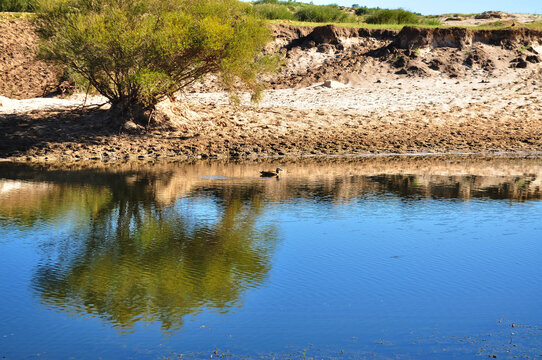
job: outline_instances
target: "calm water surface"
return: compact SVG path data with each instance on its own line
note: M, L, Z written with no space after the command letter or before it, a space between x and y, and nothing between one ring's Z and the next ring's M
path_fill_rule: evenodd
M446 359L542 357L542 159L430 158L387 158L348 160L314 160L280 163L239 163L200 162L187 164L123 165L66 169L0 164L0 356L9 359L102 359L225 358ZM286 174L278 180L258 178L259 169L286 168Z

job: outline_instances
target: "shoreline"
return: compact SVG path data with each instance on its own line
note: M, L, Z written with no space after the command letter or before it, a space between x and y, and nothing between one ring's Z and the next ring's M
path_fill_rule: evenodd
M111 128L106 109L81 109L82 95L76 95L70 99L46 99L10 100L0 119L3 132L0 136L0 158L21 161L121 160L236 158L254 159L280 157L335 156L359 156L381 154L501 154L534 154L542 152L542 72L523 72L516 75L483 82L476 78L451 81L447 78L398 78L375 84L345 85L330 88L317 84L306 88L266 91L261 104L253 104L242 99L239 105L230 105L225 93L191 93L179 95L173 102L167 100L159 104L159 111L170 121L167 127L145 129L134 124L132 128ZM90 98L89 104L103 103L102 97Z
M53 157L25 159L21 158L0 158L0 164L9 165L49 166L63 168L80 167L84 168L104 165L109 166L133 166L180 164L189 164L198 162L219 163L277 163L302 163L308 161L322 162L331 161L368 161L381 159L398 160L404 159L408 161L422 159L440 161L493 160L542 160L542 151L535 151L531 152L480 152L462 153L458 152L440 153L378 153L356 154L326 155L316 155L286 156L275 155L256 157L226 157L184 156L164 158L165 157L129 158L122 159L118 158L84 159L80 158L57 158Z

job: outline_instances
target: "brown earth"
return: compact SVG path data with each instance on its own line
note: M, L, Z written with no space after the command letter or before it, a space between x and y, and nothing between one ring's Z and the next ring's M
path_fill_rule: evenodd
M542 151L542 98L540 89L535 91L530 83L523 83L502 98L498 106L491 102L472 103L443 110L440 106L409 110L386 110L358 111L322 109L304 110L289 108L194 104L190 108L198 115L177 120L176 129L151 129L130 134L107 126L105 111L41 111L10 115L0 118L0 127L5 130L0 134L0 157L22 160L62 160L85 159L104 160L121 159L258 157L281 156L346 155L384 153L463 153L520 152L533 153ZM169 104L168 113L183 113L183 109L177 110L178 104ZM517 93L523 94L526 102L516 103Z
M330 25L313 28L297 28L293 26L276 25L272 28L275 39L273 51L279 51L287 60L287 64L278 76L268 80L272 88L302 87L329 79L353 84L362 81L379 79L383 81L398 75L413 77L446 76L453 78L460 77L468 77L479 70L483 71L488 77L498 77L514 68L526 68L538 63L542 60L539 54L542 50L542 31L525 28L490 30L479 30L463 28L419 28L407 26L400 30L343 28ZM305 66L295 66L301 62ZM307 57L314 59L307 62Z
M60 82L61 71L53 66L37 59L36 54L38 47L38 38L32 25L31 21L25 18L16 18L6 14L0 14L0 46L0 96L4 96L15 99L23 99L36 97L47 96L57 93Z
M72 103L63 107L55 105L46 110L39 106L32 110L18 110L19 103L4 101L4 112L0 103L0 157L18 160L71 159L139 159L198 157L242 157L348 155L377 153L542 152L542 98L540 57L542 32L524 29L493 31L458 29L420 29L407 27L400 31L338 28L330 25L318 28L283 26L274 26L275 39L265 51L282 54L287 62L279 74L267 80L275 90L269 91L260 107L246 102L236 107L207 92L217 89L210 79L191 89L193 93L179 101L160 105L162 114L171 120L168 126L145 129L136 126L120 129L109 126L107 110L75 109ZM7 78L1 83L22 97L37 96L30 87L58 88L58 79L36 82L36 73L43 71L49 80L55 72L31 56L36 41L28 21L18 19L0 23L7 30L0 43L8 52L0 66L0 75ZM339 81L345 89L304 88L325 80ZM14 41L24 33L25 41Z

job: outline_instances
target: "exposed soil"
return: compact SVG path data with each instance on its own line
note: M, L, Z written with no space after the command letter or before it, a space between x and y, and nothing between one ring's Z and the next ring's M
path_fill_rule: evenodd
M274 26L275 45L288 61L285 67L278 76L269 80L271 88L303 87L329 79L351 84L377 80L385 81L398 75L410 77L427 77L446 76L452 78L473 76L480 72L489 77L496 78L510 72L510 68L526 68L541 61L542 43L542 31L523 28L495 30L477 30L462 28L440 28L436 29L405 27L400 31L396 30L341 28L330 25L310 29L281 26Z
M17 18L6 15L0 16L0 96L4 96L15 99L22 99L47 96L58 93L62 71L47 63L36 58L36 53L38 46L38 38L30 21L24 18Z
M376 84L372 92L366 89L331 89L323 87L313 88L312 100L306 93L293 94L301 103L312 104L313 108L280 105L283 89L269 94L261 106L241 105L237 107L220 103L226 101L221 94L188 97L182 102L161 104L163 113L176 117L176 129L133 129L131 134L108 126L106 112L63 110L37 111L3 116L0 125L4 130L0 136L0 154L4 157L15 157L21 160L58 159L131 159L189 157L249 157L317 155L341 155L379 153L462 152L542 152L542 89L539 85L541 75L531 75L521 82L509 85L473 84L467 89L459 84L447 84L453 94L460 94L464 97L455 106L453 101L448 101L448 93L437 94L429 101L410 104L406 102L393 104L394 95L404 92L396 81L396 88ZM372 106L329 109L334 99L338 102L344 101L350 90L351 100L364 93ZM428 92L429 85L421 83L420 96ZM190 111L179 104L190 102ZM313 98L321 98L320 104Z
M541 72L542 32L525 29L491 31L459 29L420 29L407 27L400 31L338 28L331 26L317 28L279 26L273 28L275 39L265 51L284 55L285 65L279 74L267 79L273 89L266 92L263 101L257 106L243 98L239 106L230 105L226 95L218 91L210 78L177 97L177 101L160 103L159 114L168 121L164 126L145 129L132 123L121 129L111 126L105 107L100 110L80 109L81 95L75 99L42 99L16 100L0 97L0 157L18 160L89 159L102 160L195 157L242 157L344 155L376 153L542 152L542 83ZM9 82L24 94L30 94L26 88L16 82ZM32 71L27 71L23 76L32 83ZM89 103L101 103L104 99L90 98ZM1 68L0 74L12 73Z

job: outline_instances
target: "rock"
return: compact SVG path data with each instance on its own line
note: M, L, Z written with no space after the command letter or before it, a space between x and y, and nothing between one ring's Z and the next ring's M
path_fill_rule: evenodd
M324 53L330 53L332 49L332 45L328 44L321 44L317 46L317 52Z
M436 71L440 71L441 67L445 65L440 59L436 58L434 59L432 59L429 63L429 68Z
M407 57L403 55L399 57L398 58L398 59L393 62L393 66L397 68L401 68L405 67L408 63L408 57Z
M465 64L471 67L477 63L482 69L488 71L494 70L495 67L493 59L483 50L478 48L470 52L465 60Z
M313 41L317 44L329 43L334 44L338 44L341 30L337 26L333 25L327 25L315 27L313 31L309 34L308 38Z
M316 42L312 40L309 40L304 43L304 47L308 48L312 48L316 46Z
M511 63L510 67L515 68L526 68L527 66L528 65L526 60L522 57L519 57L511 61Z
M337 89L338 88L344 88L348 86L340 82L329 80L325 80L322 86L329 88Z
M124 123L123 128L126 131L130 133L138 133L143 127L137 124L132 121L128 121Z
M60 94L65 95L73 93L75 90L76 89L75 84L69 81L63 81L63 82L59 84L57 90Z
M498 11L487 11L480 14L475 15L475 19L500 19L504 18L508 16L506 13Z
M421 64L412 64L412 65L408 67L407 71L409 74L423 77L429 75L427 70L425 66Z
M527 56L525 60L532 63L539 63L540 61L539 57L536 55L531 55Z
M449 17L444 20L446 21L461 21L465 20L465 18L457 16L452 16L454 17Z

